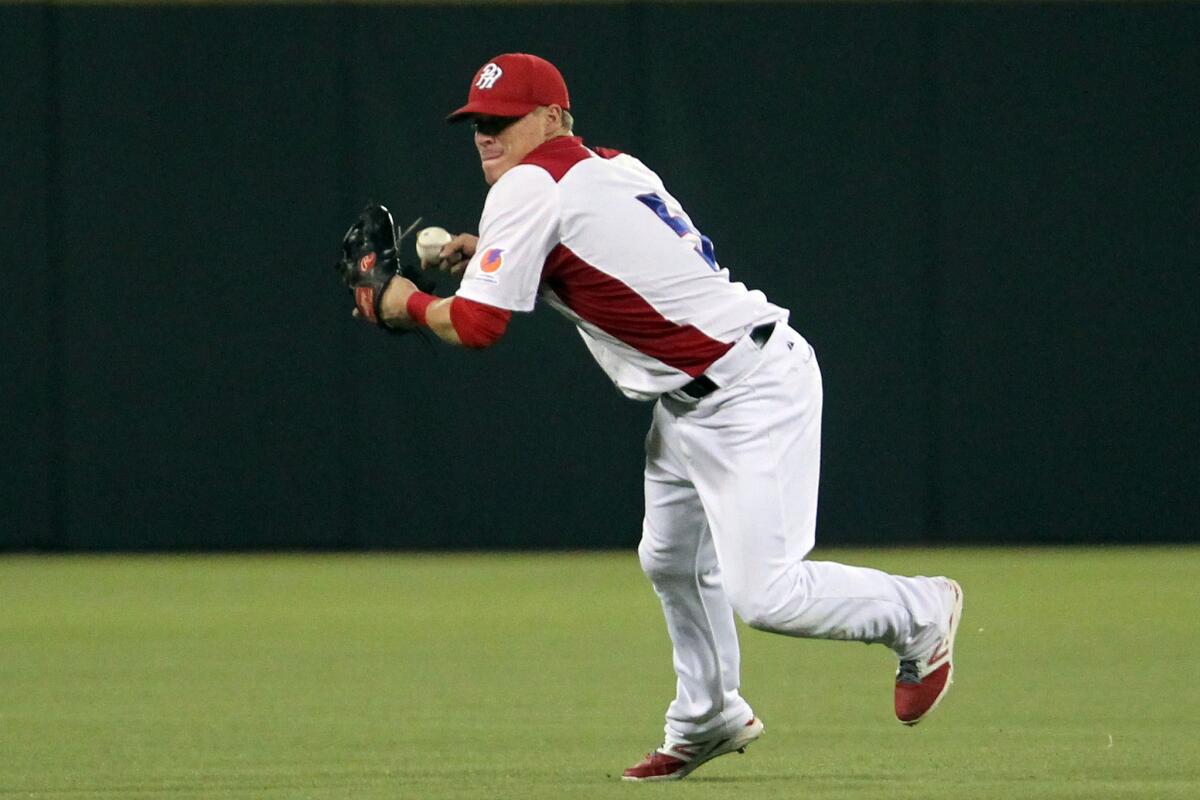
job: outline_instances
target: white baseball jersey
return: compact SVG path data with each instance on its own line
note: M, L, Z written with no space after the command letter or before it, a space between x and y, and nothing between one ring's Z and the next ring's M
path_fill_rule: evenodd
M559 137L546 142L501 177L489 191L481 219L477 252L469 263L457 295L512 311L532 311L538 294L575 323L593 356L625 396L650 400L680 387L703 373L752 328L763 323L787 319L787 311L769 303L763 294L731 281L728 272L716 263L711 242L697 232L679 203L666 190L660 178L636 158L610 150L586 148L579 137Z

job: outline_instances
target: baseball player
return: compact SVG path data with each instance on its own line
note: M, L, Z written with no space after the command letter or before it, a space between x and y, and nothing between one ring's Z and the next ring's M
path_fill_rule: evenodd
M714 757L743 749L763 734L763 724L739 690L739 649L734 614L755 629L797 637L881 643L897 653L894 712L902 724L914 725L937 706L951 683L953 646L964 600L958 583L945 577L900 577L865 568L805 560L814 545L823 387L816 357L809 343L788 324L789 312L737 281L717 261L713 243L701 233L658 175L630 154L587 145L573 133L567 87L555 66L531 54L503 54L481 67L472 79L467 103L450 115L449 122L470 121L488 192L477 235L459 234L440 250L436 265L463 273L460 287L453 297L436 298L401 275L379 274L373 253L350 263L359 316L397 330L426 327L447 343L484 348L501 338L514 312L532 312L538 298L572 320L593 357L625 396L653 403L653 418L646 444L644 522L638 556L661 602L673 648L678 693L667 708L664 744L624 771L626 781L679 780Z

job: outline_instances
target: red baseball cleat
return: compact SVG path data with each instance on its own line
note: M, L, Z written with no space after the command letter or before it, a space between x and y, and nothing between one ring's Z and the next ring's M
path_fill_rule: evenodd
M953 647L963 608L963 593L959 583L950 579L944 579L953 593L953 604L946 636L939 640L927 656L900 662L895 685L894 703L896 716L905 725L915 725L936 708L950 687L953 676Z
M746 725L732 735L720 735L704 741L665 745L657 750L648 754L638 763L624 771L622 781L661 781L682 779L703 764L717 757L734 751L741 752L764 733L763 722L753 717Z

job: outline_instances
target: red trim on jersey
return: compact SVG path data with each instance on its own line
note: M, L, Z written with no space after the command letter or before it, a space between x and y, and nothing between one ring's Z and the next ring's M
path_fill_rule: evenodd
M450 304L450 320L463 346L476 349L488 347L496 342L505 332L513 312L455 295Z
M621 151L609 148L599 147L590 149L584 146L581 136L560 136L549 140L533 150L519 163L539 166L546 170L556 182L559 182L574 165L592 156L593 153L605 159L610 159L622 154Z
M567 172L577 163L592 156L592 152L583 146L581 137L559 136L547 141L529 153L521 163L539 166L546 170L556 182L560 181Z
M644 354L695 377L702 374L734 345L713 339L692 325L681 325L664 317L629 286L584 261L564 245L558 244L546 259L542 277L563 303L581 318Z

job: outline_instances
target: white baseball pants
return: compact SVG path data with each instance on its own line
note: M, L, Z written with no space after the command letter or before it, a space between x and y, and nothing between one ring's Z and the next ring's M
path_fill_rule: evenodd
M658 400L646 443L645 516L638 556L661 601L673 647L678 694L667 710L666 739L672 742L695 740L719 730L744 725L754 714L739 692L739 648L733 613L756 629L793 636L886 644L903 657L919 653L939 637L938 625L944 614L942 595L933 579L896 577L877 570L804 560L814 545L818 494L822 382L814 351L799 334L780 321L762 349L745 337L706 374L719 376L719 388L699 402L677 392Z

